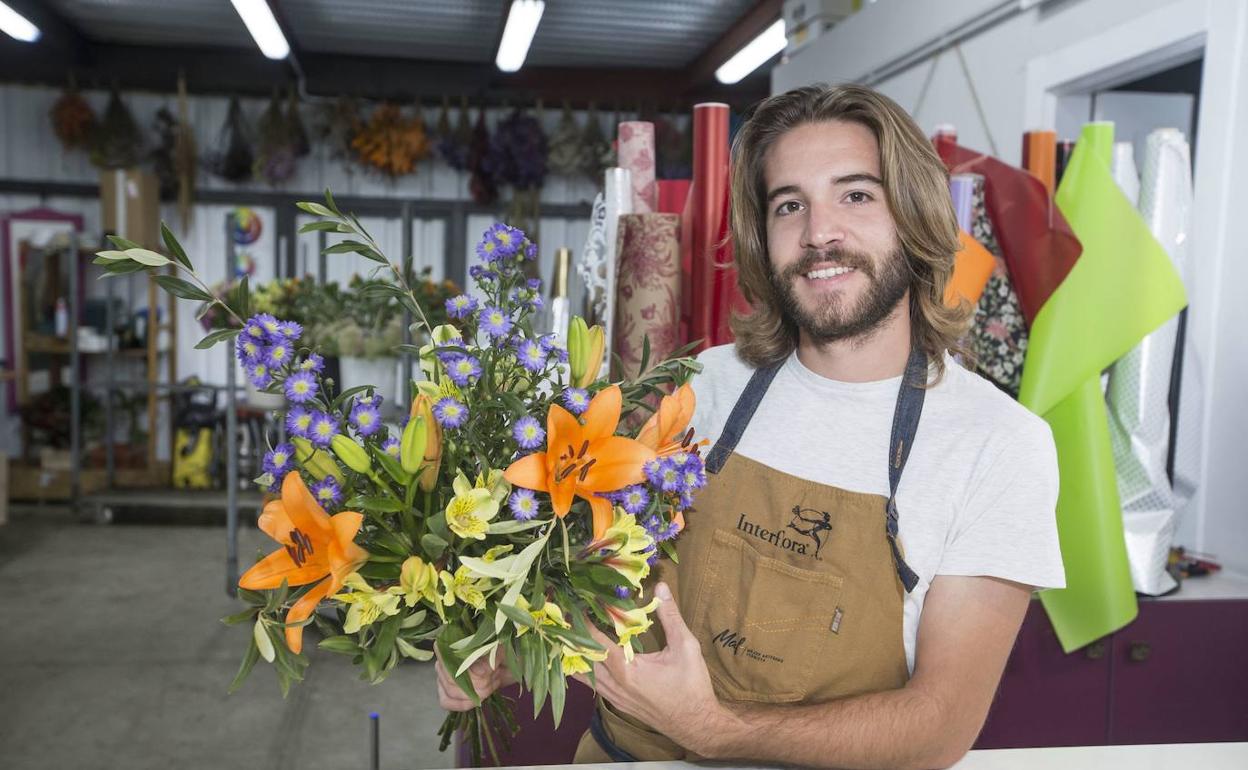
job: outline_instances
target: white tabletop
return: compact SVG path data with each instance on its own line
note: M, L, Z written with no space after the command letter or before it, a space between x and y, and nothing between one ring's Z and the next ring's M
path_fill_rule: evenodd
M1243 770L1248 767L1248 743L1202 743L1198 744L1170 744L1042 748L972 751L960 762L952 770L1078 770ZM633 768L648 770L686 770L703 766L682 762L641 762L586 765L542 766L547 770L562 768L569 770L629 770ZM735 770L764 770L758 766L714 764L705 766Z

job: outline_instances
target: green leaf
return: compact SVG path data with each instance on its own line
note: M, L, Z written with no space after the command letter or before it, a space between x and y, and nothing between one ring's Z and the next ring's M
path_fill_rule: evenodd
M126 249L127 256L132 260L141 264L152 267L161 267L169 264L171 260L163 255L148 249L140 248Z
M372 644L365 653L366 662L371 658L375 666L379 671L392 652L402 619L401 615L396 615L387 618L382 624Z
M334 213L325 206L318 203L302 201L296 203L297 208L313 215L327 217L333 217Z
M193 270L194 268L185 251L166 224L162 220L160 229L162 239L167 249L177 262L184 266L188 270Z
M183 279L168 275L156 275L153 280L167 292L182 299L195 300L207 302L212 301L214 297L198 287Z
M376 386L372 385L362 385L353 387L341 392L334 400L331 405L331 411L337 411L346 400L357 394L370 389L376 390Z
M661 542L660 546L665 554L669 557L674 564L678 564L677 550L674 545L670 540Z
M460 556L460 563L468 568L476 575L493 578L508 583L516 579L507 560L488 562L481 558L465 556Z
M358 654L362 651L354 637L345 635L339 635L323 639L319 642L318 647L332 653L354 655Z
M367 250L371 251L367 245L353 240L345 240L336 244L329 246L322 250L323 254L329 255L347 253L359 253L363 250Z
M117 249L125 251L142 248L140 244L137 243L116 235L108 235L108 239Z
M435 656L432 651L417 647L401 638L397 638L396 644L401 654L412 659L423 662L431 659Z
M346 507L350 509L362 508L371 511L394 513L402 511L403 507L400 502L391 498L380 496L370 496L356 495L351 500L346 503Z
M239 669L229 687L227 692L231 694L238 690L251 672L260 656L260 652L257 646L253 635L250 639L248 649L245 654Z
M252 619L257 613L259 608L254 606L237 613L221 618L221 622L226 625L236 625Z
M257 618L253 627L253 638L257 646L261 657L267 662L273 663L275 656L275 651L273 642L266 630L264 622L262 618Z
M531 613L516 606L499 605L499 608L508 618L519 625L531 628L536 628L537 624Z
M338 228L338 223L333 221L317 221L302 225L298 230L299 234L317 231L337 232Z
M405 557L411 553L412 545L405 535L397 534L383 530L379 530L374 533L373 538L374 542L387 550L391 552Z
M239 329L224 329L211 332L202 339L195 346L196 349L209 349L221 341L231 339L237 336L242 331Z
M445 519L445 512L440 510L435 513L430 512L426 512L426 523L430 531L449 543L452 537L451 533Z
M96 253L96 258L92 263L99 264L104 264L118 262L129 261L129 258L124 251L112 250L104 250Z
M495 640L488 644L478 648L466 656L458 668L456 673L459 675L466 675L471 665L488 654L498 646L499 642Z
M249 280L249 276L244 276L236 288L234 293L234 297L231 302L231 306L239 316L245 319L250 316L250 303Z
M458 640L451 644L451 647L458 652L463 653L464 650L473 649L485 643L494 635L493 631L487 626L483 624L471 636L467 636Z
M637 373L639 375L644 374L647 370L651 353L651 347L648 334L643 334L643 345L642 352Z
M449 626L440 637L435 641L435 645L445 667L451 674L453 679L477 707L481 702L472 685L470 677L467 673L459 674L454 674L463 658L451 646L452 640L447 638L454 636L453 629Z
M534 653L532 680L531 686L533 690L534 718L538 717L544 705L549 687L550 651L546 644L534 634L535 640L531 645Z
M500 535L511 534L539 527L548 523L548 520L538 519L532 520L525 522L513 519L499 519L490 523L487 532L492 535Z
M411 476L404 471L399 461L394 458L383 450L375 446L370 446L370 452L381 465L388 475L398 484L402 486L408 486L411 480ZM412 484L411 488L416 488L416 485Z
M441 556L449 544L446 540L436 534L430 532L423 535L420 539L421 548L427 558L431 560L436 560Z
M325 194L326 206L338 217L342 216L340 211L336 205L332 195L330 189L326 187Z
M554 725L556 729L559 727L564 710L566 691L566 680L559 667L553 667L549 673L550 683L549 687Z
M104 276L115 276L135 273L147 270L147 266L128 259L124 262L114 262L103 264L106 272Z

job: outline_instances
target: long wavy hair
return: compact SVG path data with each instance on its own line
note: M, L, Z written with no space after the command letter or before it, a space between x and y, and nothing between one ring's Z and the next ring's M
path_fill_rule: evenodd
M944 375L944 352L968 353L962 341L974 309L964 301L958 308L945 305L944 297L959 246L957 225L948 186L948 173L932 145L910 116L889 98L865 86L818 84L788 91L761 101L733 140L731 159L730 224L738 285L753 309L747 314L735 314L732 323L740 359L756 367L777 363L792 353L798 342L798 328L784 313L770 276L772 270L767 249L764 161L767 151L785 132L805 124L838 121L856 122L870 129L877 139L886 201L894 221L909 273L909 306L913 345L925 351L935 369L935 383Z

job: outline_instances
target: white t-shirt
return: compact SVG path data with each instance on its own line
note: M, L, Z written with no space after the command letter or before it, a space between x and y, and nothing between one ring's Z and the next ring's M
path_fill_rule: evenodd
M909 669L913 673L916 636L925 595L936 575L991 576L1045 589L1066 585L1054 515L1059 488L1056 452L1049 425L988 382L946 356L946 372L940 383L927 391L918 430L898 489L899 531L907 562L920 580L904 601L904 645ZM841 489L889 497L887 460L893 416L901 377L871 382L843 382L828 379L807 369L793 354L777 374L736 448L737 453L785 473ZM698 356L705 370L691 380L697 401L692 424L697 436L715 443L753 370L738 358L733 344L708 349Z

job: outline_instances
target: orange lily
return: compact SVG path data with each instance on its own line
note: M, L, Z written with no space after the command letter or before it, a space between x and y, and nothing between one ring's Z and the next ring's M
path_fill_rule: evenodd
M688 426L693 416L696 404L695 394L691 386L687 383L678 388L674 394L663 397L658 410L652 415L642 428L637 437L638 441L656 451L657 456L667 456L683 450L690 450L691 432L687 433ZM695 446L704 446L709 443L705 438Z
M295 602L286 615L286 624L297 623L308 618L321 600L340 589L346 577L367 561L369 553L353 542L364 516L357 512L342 512L329 516L306 487L298 472L292 471L283 480L281 498L268 502L258 520L259 528L285 547L268 555L240 577L239 587L250 590L275 589L284 581L291 587L320 582ZM285 628L287 646L297 655L301 650L303 626Z
M613 505L596 493L614 491L644 480L643 464L656 457L654 450L634 439L614 435L620 419L622 396L619 386L611 386L599 392L592 400L581 421L557 404L551 405L547 419L547 445L550 451L533 453L512 463L504 473L504 478L513 485L550 494L555 514L561 518L567 515L575 495L587 500L593 513L594 538L601 536L613 522Z

